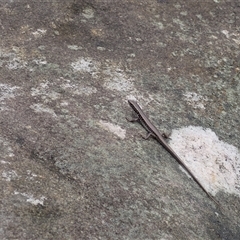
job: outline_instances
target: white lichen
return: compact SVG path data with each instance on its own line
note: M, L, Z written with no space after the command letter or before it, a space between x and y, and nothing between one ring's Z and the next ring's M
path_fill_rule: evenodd
M204 129L200 127L189 126L189 127L179 129L172 132L170 144L171 146L203 185L208 191L214 195L219 191L222 191L240 196L240 154L237 148L218 139L215 133L210 129Z

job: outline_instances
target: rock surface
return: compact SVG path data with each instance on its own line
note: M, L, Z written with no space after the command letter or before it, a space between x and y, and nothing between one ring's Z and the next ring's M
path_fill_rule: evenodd
M0 58L0 131L1 167L0 184L1 188L0 205L0 239L183 239L219 239L238 240L240 235L240 201L239 196L221 191L215 195L222 208L218 208L195 183L180 170L175 160L154 140L144 141L138 134L145 131L138 125L128 123L125 118L133 114L126 100L131 97L137 98L157 127L166 131L192 125L210 128L224 141L238 147L240 140L239 114L240 98L240 6L238 1L213 0L201 1L190 0L185 3L167 0L109 1L94 0L46 1L5 1L0 1L0 29L1 35Z

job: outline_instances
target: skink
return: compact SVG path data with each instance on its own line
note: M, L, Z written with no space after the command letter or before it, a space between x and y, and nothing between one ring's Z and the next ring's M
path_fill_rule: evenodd
M168 144L165 140L164 137L164 135L161 135L159 131L157 129L150 121L144 113L136 101L132 100L128 100L128 102L131 107L137 115L137 118L135 119L129 120L128 118L128 121L133 122L137 121L147 130L148 134L145 139L150 138L148 137L152 136L169 152L187 171L194 180L203 190L208 196L211 200L213 200L218 206L219 204L207 191L194 175L190 170L180 158Z

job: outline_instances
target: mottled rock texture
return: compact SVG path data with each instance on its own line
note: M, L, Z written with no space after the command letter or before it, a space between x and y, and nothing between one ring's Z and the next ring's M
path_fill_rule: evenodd
M211 239L238 240L240 235L240 196L219 191L215 197L221 203L222 209L218 208L195 183L182 172L174 159L154 140L145 141L138 135L145 132L139 125L130 124L125 119L133 114L126 101L131 95L138 99L158 128L167 131L191 125L210 128L224 141L239 148L240 138L239 110L240 102L240 1L208 0L204 1L138 0L121 1L99 0L82 1L78 0L18 1L0 0L0 149L0 184L1 188L0 203L0 239L141 239L206 240ZM200 104L189 104L189 94L197 97Z

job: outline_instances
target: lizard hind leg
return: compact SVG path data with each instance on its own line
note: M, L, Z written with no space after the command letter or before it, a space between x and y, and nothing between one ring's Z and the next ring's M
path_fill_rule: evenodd
M172 139L170 137L171 133L167 134L166 133L162 133L162 137L165 139Z
M155 137L153 136L155 135L150 132L148 132L146 136L145 136L141 134L142 138L146 140L150 138L148 137L152 137L150 136Z

